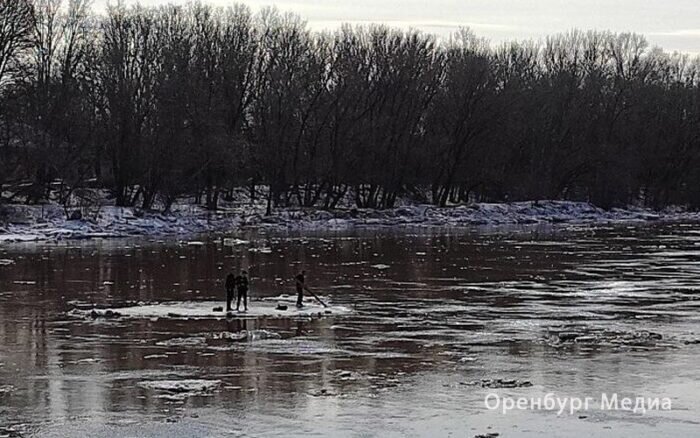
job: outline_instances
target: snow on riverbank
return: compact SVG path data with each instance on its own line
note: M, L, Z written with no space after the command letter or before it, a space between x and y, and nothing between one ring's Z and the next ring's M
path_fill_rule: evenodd
M604 210L587 203L563 201L541 201L508 203L477 203L465 206L438 208L428 205L408 205L386 210L360 209L342 209L331 211L293 208L275 210L271 216L264 216L264 206L259 204L251 206L240 204L212 212L198 206L182 205L175 208L172 213L140 212L134 209L109 206L102 207L94 219L86 220L66 220L64 211L58 205L29 206L21 205L4 205L5 223L0 222L0 243L7 242L140 236L190 235L207 232L229 232L247 228L308 230L401 226L424 227L464 227L551 223L602 224L663 220L672 221L700 221L700 213L673 209L657 211L633 207L622 209Z

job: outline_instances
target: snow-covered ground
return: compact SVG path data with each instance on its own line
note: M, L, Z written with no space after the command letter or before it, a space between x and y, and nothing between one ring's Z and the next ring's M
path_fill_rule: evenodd
M656 211L635 207L620 209L604 210L588 203L564 201L536 201L538 202L485 203L439 208L430 205L405 203L400 207L384 210L345 208L331 211L298 208L274 209L272 216L266 216L263 201L252 204L242 202L226 204L220 210L213 212L192 204L180 204L170 213L144 212L131 208L104 206L92 218L80 220L67 220L63 208L54 204L36 206L16 205L3 205L4 219L0 223L0 242L6 242L142 236L190 235L208 232L229 232L249 228L308 230L401 226L422 227L467 227L549 223L602 224L664 220L669 221L700 221L700 213L674 209Z

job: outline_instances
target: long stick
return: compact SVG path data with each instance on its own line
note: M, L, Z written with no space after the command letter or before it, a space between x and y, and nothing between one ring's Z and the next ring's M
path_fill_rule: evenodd
M310 294L320 303L325 307L327 308L328 306L315 294L311 291L308 287L304 286L304 289Z

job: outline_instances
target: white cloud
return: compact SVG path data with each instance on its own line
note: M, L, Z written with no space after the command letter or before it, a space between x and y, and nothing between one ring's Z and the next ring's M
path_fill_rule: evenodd
M413 27L429 32L445 35L462 26L469 26L480 36L495 42L509 40L538 39L553 33L565 32L573 28L607 30L618 32L631 31L647 35L651 43L672 51L700 52L700 30L697 25L700 14L700 1L693 0L568 0L326 0L238 0L255 11L272 4L282 11L293 11L306 19L310 27L316 30L337 28L343 23L364 24L375 22L405 28ZM167 4L169 0L139 0L142 5ZM218 5L232 5L236 0L201 0ZM97 6L103 8L107 0L95 0ZM188 0L170 0L174 3L183 4ZM137 0L126 0L128 4Z
M700 28L696 29L686 29L670 31L662 32L650 32L649 35L652 36L668 36L691 37L696 37L700 38Z

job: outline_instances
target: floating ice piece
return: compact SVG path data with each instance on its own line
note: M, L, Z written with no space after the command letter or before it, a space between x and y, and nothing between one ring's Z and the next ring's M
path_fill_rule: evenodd
M490 432L490 433L474 435L476 436L473 438L496 438L500 436L500 434L496 432Z
M147 381L138 382L137 385L144 388L148 389L164 391L175 393L185 393L200 394L215 390L222 382L219 380L188 379L182 380L169 380Z
M272 253L272 249L268 247L262 247L260 248L251 248L250 247L249 252L265 254L269 254Z
M12 265L16 262L14 260L8 259L0 259L0 266L7 266Z
M206 338L202 336L195 336L191 337L185 337L173 338L162 341L156 342L156 345L163 346L193 346L204 345L206 342Z
M376 264L371 266L372 268L380 270L385 270L390 268L390 266L385 264Z
M147 360L154 359L165 358L169 357L165 354L151 354L153 355L149 355L142 357Z
M325 316L350 313L351 309L341 306L333 306L325 308L318 304L309 302L302 308L296 308L294 299L282 301L278 298L272 300L257 301L249 302L248 312L231 312L227 313L213 310L213 308L222 306L220 301L206 301L172 302L105 309L74 309L68 314L96 318L116 318L120 317L133 318L175 318L196 319L255 318L259 317L282 318L289 318L307 316ZM280 310L277 305L281 302L287 305L287 310Z
M314 397L333 397L338 395L338 394L334 392L324 388L314 392L308 394Z
M15 389L16 388L12 385L0 385L0 394L9 393L14 391Z
M517 388L530 387L534 385L530 381L515 379L503 379L499 378L497 379L482 379L478 381L465 382L464 385L473 386L480 386L484 388L491 388L495 389L500 388Z
M98 363L102 361L101 359L97 358L86 358L78 360L77 360L70 363L79 364L83 364Z
M210 337L215 340L244 341L253 341L267 339L281 339L281 335L277 333L267 330L262 329L258 330L245 330L238 332L225 332L215 333Z
M224 238L223 241L223 245L226 246L234 246L250 244L248 240L243 240L235 238Z

